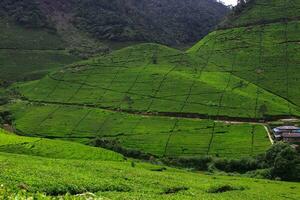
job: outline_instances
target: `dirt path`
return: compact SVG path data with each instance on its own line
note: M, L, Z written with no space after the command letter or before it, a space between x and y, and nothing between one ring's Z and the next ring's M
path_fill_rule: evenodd
M274 144L274 141L272 137L272 134L269 128L265 125L263 125L265 129L268 134L269 139L272 145Z

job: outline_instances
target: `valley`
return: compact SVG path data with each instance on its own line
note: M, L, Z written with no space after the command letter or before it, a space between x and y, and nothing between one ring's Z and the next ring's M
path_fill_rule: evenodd
M96 3L92 1L76 3L84 6L80 12L75 9L75 1L58 11L55 4L48 4L62 17L67 9L69 14L76 11L80 25L72 21L59 21L67 24L65 30L59 28L53 32L47 27L33 29L15 24L6 18L0 19L0 28L6 30L0 36L0 79L2 79L0 115L0 121L8 131L0 129L0 164L3 169L0 173L0 197L19 195L21 199L28 194L42 199L97 199L299 199L300 162L299 143L283 143L275 140L272 129L279 126L299 126L300 108L299 88L300 56L300 2L296 0L250 0L240 4L213 30L197 43L184 51L154 42L169 44L170 37L157 38L156 30L150 31L135 21L142 13L137 11L135 1L114 3L109 6L105 1ZM106 53L98 52L82 60L85 49L92 49L103 41L110 37L109 44L115 43L126 47L114 50L104 47ZM115 15L123 5L133 10L122 17L129 15L131 20L125 23ZM37 4L48 20L52 18L43 1ZM83 53L74 53L73 46L78 43L86 48L79 48ZM118 20L123 26L107 24L104 20ZM75 32L66 40L70 26ZM132 37L147 37L142 41ZM146 9L148 16L156 15ZM189 10L192 2L183 8ZM213 1L208 5L220 4ZM151 9L157 6L154 2ZM98 10L104 11L99 15Z

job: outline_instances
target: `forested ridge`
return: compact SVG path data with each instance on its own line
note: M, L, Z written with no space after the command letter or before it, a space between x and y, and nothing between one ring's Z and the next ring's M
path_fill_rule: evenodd
M20 25L32 28L57 28L57 17L61 21L65 21L76 27L80 30L89 34L96 39L100 40L121 41L138 41L157 42L170 45L194 42L202 38L214 28L223 18L229 10L226 6L214 0L187 0L183 1L175 0L103 0L69 0L65 1L59 0L19 0L15 1L9 0L4 0L0 2L0 12L2 16L7 16Z

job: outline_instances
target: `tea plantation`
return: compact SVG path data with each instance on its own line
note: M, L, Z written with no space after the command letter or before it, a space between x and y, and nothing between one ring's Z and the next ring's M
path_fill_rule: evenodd
M14 104L10 108L16 116L15 127L19 130L21 134L37 137L55 138L80 142L85 143L90 143L94 138L99 138L116 141L121 145L129 149L136 149L141 151L150 153L156 156L200 156L209 155L236 158L245 156L254 155L264 152L271 144L268 138L266 131L262 125L256 124L229 124L207 120L192 119L163 117L129 114L101 109L78 106L65 106L45 104L37 104L23 103L19 102Z
M300 184L252 179L239 176L222 176L222 173L208 174L166 167L160 162L169 159L185 159L204 158L225 159L233 159L233 164L248 158L249 164L257 164L266 154L256 157L256 163L248 157L263 154L271 145L268 122L279 124L276 120L300 118L300 77L300 4L298 0L249 0L245 7L235 10L221 26L185 52L157 44L148 43L130 46L106 55L70 64L72 60L56 59L46 63L58 62L69 65L52 71L41 79L14 84L9 87L10 102L0 108L11 115L11 127L19 136L1 132L0 139L0 181L3 185L0 189L0 195L20 196L29 195L44 199L55 197L68 199L85 198L87 194L100 199L271 199L296 199L300 197ZM149 156L148 163L123 157L128 151ZM296 151L287 146L285 153L277 163L284 165L292 163L287 154L298 155ZM262 163L263 167L254 169L250 167L246 172L262 174L274 169L270 163ZM289 166L296 175L300 161L294 162L295 166ZM43 52L63 53L63 50L50 48ZM40 49L34 49L41 55Z
M125 161L119 154L98 148L89 147L70 142L15 136L0 129L1 146L0 151L0 164L1 168L0 175L0 197L3 199L12 198L25 199L31 197L38 199L50 199L54 198L77 199L86 199L90 197L97 199L194 199L265 199L300 198L299 193L300 185L296 183L279 182L236 177L230 177L215 175L205 175L201 173L196 173L155 165L148 164L136 161Z

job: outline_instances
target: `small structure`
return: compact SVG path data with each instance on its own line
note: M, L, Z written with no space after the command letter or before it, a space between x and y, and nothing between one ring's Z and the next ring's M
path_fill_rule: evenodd
M295 126L280 126L282 127L277 127L273 129L274 136L277 141L281 141L281 140L286 142L293 143L300 143L300 128Z

